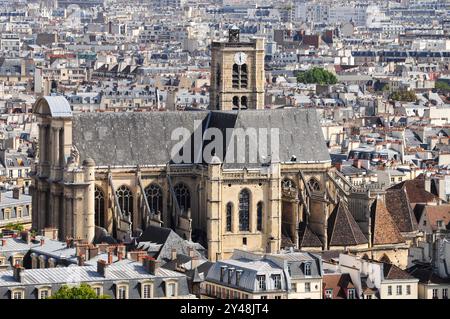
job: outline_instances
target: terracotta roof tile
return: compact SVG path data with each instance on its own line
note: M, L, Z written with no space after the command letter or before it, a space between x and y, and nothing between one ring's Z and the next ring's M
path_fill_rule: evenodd
M326 289L332 289L332 293L333 299L347 299L346 290L350 288L354 288L350 275L347 273L343 274L327 274L323 276L323 287L324 293Z
M301 222L299 228L299 247L316 247L320 248L322 247L322 243L318 237L310 228L305 222Z
M338 204L333 211L328 220L328 240L329 246L350 246L364 244L369 242L362 232L358 225L349 211L347 205L342 201L338 203Z
M393 244L401 243L405 241L400 232L387 208L382 200L378 199L373 202L371 209L372 245L376 245Z
M417 223L410 205L409 199L405 190L403 189L393 189L391 188L386 191L385 198L385 204L394 221L398 228L402 232L412 232L417 230Z

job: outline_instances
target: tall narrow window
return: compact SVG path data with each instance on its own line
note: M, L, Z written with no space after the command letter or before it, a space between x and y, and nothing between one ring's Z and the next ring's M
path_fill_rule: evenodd
M226 207L226 230L227 232L231 232L232 230L232 203L228 203Z
M236 64L233 65L232 76L232 87L234 88L238 88L240 87L239 83L240 77L240 70L238 65Z
M242 190L239 195L239 230L242 231L248 231L250 230L249 225L249 215L250 199L250 195L248 190Z
M258 202L257 207L257 231L262 231L263 227L263 204L262 202Z
M103 191L99 188L95 186L95 208L94 206L95 214L95 225L101 227L105 227L104 214L104 195Z
M309 263L304 263L304 275L306 276L310 276L311 274L311 264Z
M240 106L239 102L239 98L238 96L234 96L233 99L233 109L239 109L239 104Z
M241 88L247 88L248 86L248 69L246 64L244 64L241 66L240 73L240 82Z
M162 212L162 188L155 184L151 184L145 189L145 193L149 206L150 210L153 214L157 214Z
M246 109L244 108L248 108L248 98L246 96L242 96L241 99L241 108Z
M118 198L119 206L121 210L122 214L126 215L124 216L129 216L132 221L133 209L133 196L131 191L127 186L123 185L116 191L116 194Z
M183 213L186 213L191 206L190 201L190 192L186 185L185 185L181 183L181 184L176 185L174 189L177 201L180 208Z
M221 83L222 76L221 73L221 68L219 64L217 66L216 81L217 88L218 87L220 87Z

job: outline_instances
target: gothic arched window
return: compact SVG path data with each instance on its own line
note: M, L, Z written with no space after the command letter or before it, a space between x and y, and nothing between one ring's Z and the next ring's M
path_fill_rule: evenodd
M241 66L240 73L240 84L241 88L247 88L248 86L248 69L246 64L244 64Z
M263 227L263 204L262 202L258 202L257 207L257 231L262 231Z
M321 190L320 184L315 178L311 178L308 183L308 184L310 188L313 192L317 192Z
M131 191L127 186L123 185L121 187L117 189L116 194L118 198L119 206L123 215L132 217L133 211L133 195Z
M240 70L238 65L236 64L233 65L232 76L232 87L235 88L239 88L240 76Z
M233 108L239 108L239 98L238 96L234 96L233 99Z
M181 184L176 185L174 189L176 198L179 206L183 213L187 213L187 210L191 208L190 201L190 192L188 188L185 184L179 183Z
M147 199L149 206L150 210L153 214L157 214L162 212L163 198L162 191L161 187L155 184L150 184L145 190L145 195Z
M243 108L247 108L248 106L248 98L246 96L242 96L241 99L241 107Z
M282 181L282 190L285 191L292 191L297 189L295 182L290 179L287 178Z
M240 192L239 197L239 230L242 231L248 231L250 230L249 223L249 216L250 198L250 194L248 190L245 189Z
M105 197L103 192L99 187L95 187L95 203L94 207L95 215L95 225L101 227L105 228Z
M227 232L231 232L232 230L232 203L228 203L226 207L226 230Z

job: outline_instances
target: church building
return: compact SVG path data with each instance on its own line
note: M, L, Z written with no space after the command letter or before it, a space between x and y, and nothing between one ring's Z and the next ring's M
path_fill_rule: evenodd
M39 142L33 170L33 228L40 231L46 228L57 228L60 240L70 237L90 242L99 242L106 235L125 243L130 241L151 225L171 228L183 238L198 242L207 248L207 257L213 261L230 257L236 248L265 253L275 253L286 247L308 247L319 250L335 247L368 250L371 231L359 230L360 225L369 225L364 216L370 217L370 203L363 202L368 213L355 222L354 205L338 202L351 200L348 182L342 181L331 165L331 161L315 109L287 108L264 110L264 46L260 39L241 43L237 29L231 29L228 42L212 43L211 86L211 101L210 110L152 112L128 112L74 113L66 99L60 96L44 96L35 103L33 111L39 123ZM268 141L265 155L251 159L254 152ZM189 133L187 138L179 138L180 129ZM243 155L242 148L246 154L237 162L234 157ZM256 146L251 132L257 132ZM223 144L223 150L211 146Z

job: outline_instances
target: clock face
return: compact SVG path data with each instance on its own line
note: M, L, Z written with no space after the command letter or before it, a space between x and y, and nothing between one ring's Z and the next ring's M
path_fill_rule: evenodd
M241 65L245 64L247 60L247 55L243 52L238 52L237 54L236 52L234 59L236 64Z

